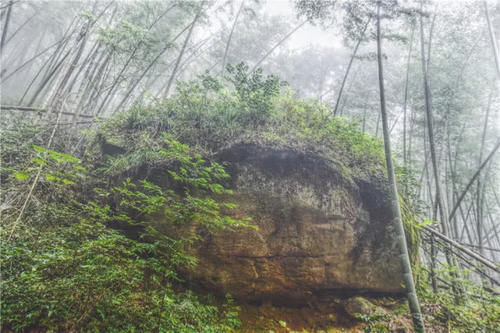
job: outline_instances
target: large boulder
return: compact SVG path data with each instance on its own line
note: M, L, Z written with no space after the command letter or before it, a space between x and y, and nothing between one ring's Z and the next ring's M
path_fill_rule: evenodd
M363 171L363 176L351 175L346 167L313 153L289 148L272 148L254 144L237 144L220 152L216 157L219 161L228 163L227 170L231 177L229 185L235 193L224 199L239 206L226 212L236 218L251 217L258 229L219 230L214 233L204 232L202 239L191 251L199 260L195 270L185 273L185 278L191 283L207 289L212 292L229 293L240 300L253 301L269 300L283 304L305 302L313 296L332 295L337 296L367 293L372 294L403 293L402 276L396 243L387 185L381 168Z

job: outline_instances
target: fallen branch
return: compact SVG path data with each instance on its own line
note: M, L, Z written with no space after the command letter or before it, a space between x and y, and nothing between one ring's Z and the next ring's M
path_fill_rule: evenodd
M465 247L453 240L439 232L427 226L423 226L422 228L436 236L445 242L453 246L469 256L480 262L489 268L493 270L498 273L500 273L500 269L497 264L494 263L489 260Z
M485 246L481 247L486 250L498 252L500 252L500 249L497 249L489 247L483 247ZM468 247L479 248L479 246L477 245L470 244L464 243L460 243L460 244Z
M46 113L48 109L30 107L20 106L19 106L0 105L0 110L5 111L16 111L27 112ZM76 113L68 112L61 112L61 115L70 115L79 117L84 118L94 118L94 116L90 115L74 114Z

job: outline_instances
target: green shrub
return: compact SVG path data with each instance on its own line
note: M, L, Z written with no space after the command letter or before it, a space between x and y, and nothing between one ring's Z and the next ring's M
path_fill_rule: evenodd
M343 118L333 117L327 105L314 101L300 99L274 76L263 77L260 71L249 73L247 65L241 64L235 67L229 66L227 77L217 78L205 75L196 80L179 84L177 93L165 101L156 101L149 105L137 105L126 112L120 113L102 125L95 135L96 139L123 148L129 157L129 165L137 169L142 161L151 161L154 157L154 147L162 140L161 133L167 132L178 141L188 144L201 153L210 153L237 142L245 141L277 146L285 146L316 151L350 169L355 173L369 173L383 166L383 147L380 141L358 130L358 124ZM122 166L128 165L122 159Z
M196 266L196 259L188 255L186 249L200 237L193 231L175 236L159 230L150 217L160 215L169 226L196 224L207 229L251 227L249 220L236 220L222 214L221 210L235 208L232 204L218 202L219 195L231 193L222 185L229 176L221 165L203 157L234 143L243 141L315 151L348 173L367 174L383 170L383 150L379 141L357 130L357 124L341 118L334 118L325 104L299 99L275 76L264 77L260 69L250 74L245 64L228 67L226 78L216 78L205 75L198 80L179 84L177 93L169 99L147 106L138 105L104 122L87 139L93 144L81 158L42 147L37 128L26 139L20 131L12 130L3 146L1 175L3 182L2 202L12 202L4 210L0 259L2 280L1 327L6 330L40 329L49 331L140 332L224 332L239 327L238 309L229 297L225 302L198 296L180 287L179 268ZM32 198L19 220L19 211L38 173L38 182ZM20 146L22 140L30 143Z
M184 145L165 135L163 145L157 147L157 156L168 165L174 185L183 187L184 191L176 191L156 185L146 180L134 182L127 178L121 185L97 188L91 193L82 194L85 183L97 184L102 180L84 168L80 159L37 146L29 161L20 164L24 168L10 168L7 185L13 187L32 182L36 174L40 172L43 183L37 193L51 195L41 195L29 204L21 220L16 222L18 207L10 207L14 214L7 214L1 234L1 327L18 331L33 328L51 331L136 332L156 331L163 332L218 332L231 330L239 325L237 317L238 309L229 297L224 306L218 306L213 300L200 298L187 291L176 291L176 282L180 281L176 271L179 266L193 266L196 260L185 253L186 246L198 239L194 233L176 239L160 232L149 221L148 216L162 213L169 224L199 223L209 228L230 228L248 225L248 221L233 219L220 213L222 205L231 209L231 204L221 204L206 195L230 192L217 182L228 176L221 165L207 162ZM80 192L70 200L66 197ZM133 235L127 234L131 230L136 230Z

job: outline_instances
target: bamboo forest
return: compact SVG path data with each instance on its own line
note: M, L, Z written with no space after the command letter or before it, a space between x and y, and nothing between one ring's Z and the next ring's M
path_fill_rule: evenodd
M500 333L500 2L496 0L0 0L0 332L47 333L54 332L284 333L387 332Z

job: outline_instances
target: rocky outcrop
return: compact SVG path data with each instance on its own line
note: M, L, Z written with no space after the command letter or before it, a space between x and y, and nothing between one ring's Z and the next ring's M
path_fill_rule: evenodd
M283 148L271 148L253 144L238 144L219 153L216 159L228 163L227 170L231 177L229 186L235 193L224 199L239 205L236 209L226 212L236 218L251 217L258 229L219 230L214 233L204 232L201 242L191 251L199 260L195 269L184 276L188 281L211 291L228 292L240 300L253 301L269 300L281 303L305 303L315 296L369 293L403 293L401 272L393 227L389 201L382 171L367 171L363 177L349 174L345 167L322 157L318 154Z

